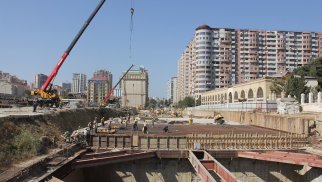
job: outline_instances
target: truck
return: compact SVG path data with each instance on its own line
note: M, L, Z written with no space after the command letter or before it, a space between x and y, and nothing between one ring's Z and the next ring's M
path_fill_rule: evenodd
M54 68L50 75L40 89L36 89L31 91L31 95L35 97L35 99L41 107L43 105L54 106L58 107L60 104L60 98L56 90L51 87L53 87L53 83L52 83L58 72L60 68L72 50L73 48L88 26L97 13L101 8L105 2L105 0L101 0L96 7L79 31L72 41L69 46L63 54Z

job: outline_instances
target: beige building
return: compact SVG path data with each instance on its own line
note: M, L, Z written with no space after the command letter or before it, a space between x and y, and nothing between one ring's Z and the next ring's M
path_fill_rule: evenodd
M138 107L143 108L147 102L148 98L148 73L146 69L142 68L138 69L140 70L132 70L128 72L126 76L122 79L121 84L122 95L121 104L122 107Z
M191 64L194 56L193 53L193 48L194 44L192 43L190 43L186 48L184 52L181 56L178 62L178 67L177 84L177 88L176 101L178 101L182 100L186 97L190 95L191 95L193 89L192 86L190 79L193 78L193 75L189 73L191 73Z
M277 96L270 91L270 87L272 84L272 79L270 78L261 78L255 80L240 84L235 85L231 87L217 89L203 93L201 96L201 105L211 105L220 104L231 103L242 102L240 101L246 102L263 101L275 99L277 97L281 97L281 95Z
M92 77L89 81L88 79L88 87L87 100L89 103L98 105L103 104L104 99L108 93L112 88L112 75L109 71L103 70L99 70L94 73L93 78Z

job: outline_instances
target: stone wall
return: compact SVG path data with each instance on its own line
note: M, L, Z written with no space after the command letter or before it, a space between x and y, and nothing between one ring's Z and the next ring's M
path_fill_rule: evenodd
M240 112L218 111L223 115L225 120L239 122L245 124L257 126L262 127L293 133L300 134L308 134L309 132L308 126L314 123L314 121L319 119L319 114L304 114L302 113L290 115L282 115L274 113L252 112ZM186 114L189 112L194 116L200 117L204 117L213 116L216 111L198 110L189 110Z

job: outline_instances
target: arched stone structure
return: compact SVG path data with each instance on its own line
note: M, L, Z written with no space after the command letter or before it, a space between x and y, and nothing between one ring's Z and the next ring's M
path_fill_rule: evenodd
M243 99L246 99L246 101L261 101L268 100L270 99L272 94L269 87L273 84L271 79L266 77L267 78L263 78L247 82L247 83L238 84L233 86L229 88L218 88L214 90L205 92L200 96L205 98L210 97L208 98L212 101L206 101L204 98L202 105L213 104L227 103L231 103L238 102Z

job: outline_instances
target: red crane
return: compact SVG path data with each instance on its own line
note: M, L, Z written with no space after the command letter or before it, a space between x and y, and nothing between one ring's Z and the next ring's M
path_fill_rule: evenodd
M69 46L63 54L57 64L54 68L50 75L42 86L39 90L33 90L30 95L35 95L39 96L39 100L40 104L48 104L53 105L54 103L57 107L59 104L60 99L56 91L52 90L52 82L53 80L56 76L60 68L77 42L84 32L92 20L103 5L105 2L105 0L101 0L84 24L78 33L74 38Z
M134 65L132 64L123 75L119 80L115 86L114 86L106 96L103 101L104 103L105 104L106 104L113 94L114 91L121 81L127 74L131 69Z

